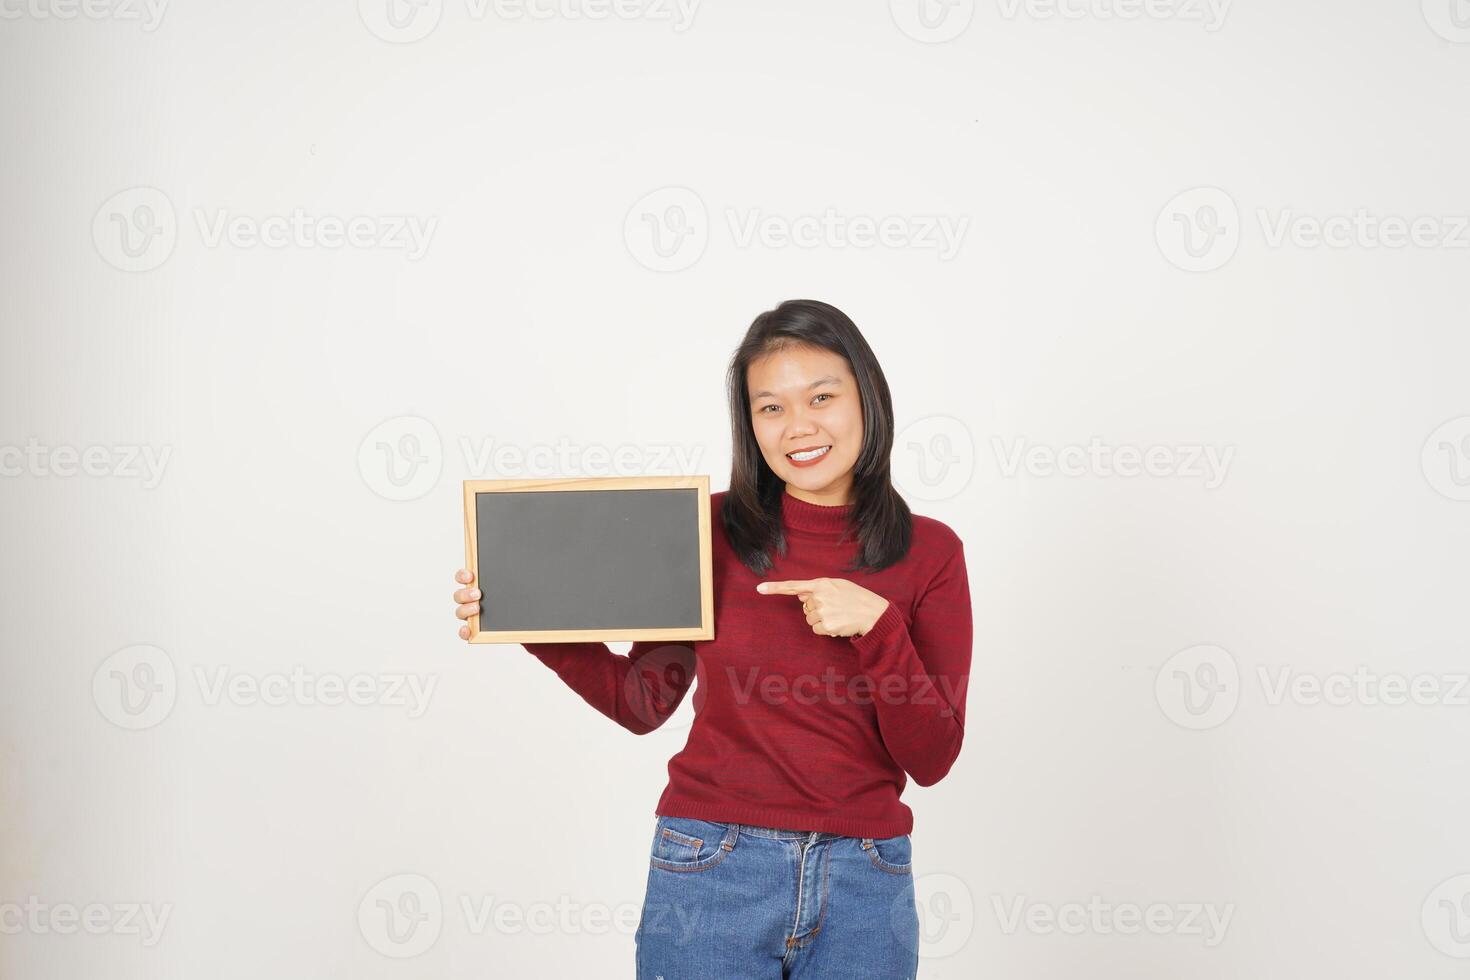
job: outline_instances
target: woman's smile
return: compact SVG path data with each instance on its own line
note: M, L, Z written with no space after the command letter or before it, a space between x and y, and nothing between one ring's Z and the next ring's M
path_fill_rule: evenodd
M814 465L827 456L832 446L828 444L808 449L790 452L786 454L788 459L796 466L803 467Z

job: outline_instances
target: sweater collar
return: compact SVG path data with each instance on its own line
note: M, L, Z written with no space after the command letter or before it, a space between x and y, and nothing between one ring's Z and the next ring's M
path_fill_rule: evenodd
M838 533L847 528L855 507L855 503L839 505L821 505L803 501L783 491L780 497L783 523L790 527L821 533Z

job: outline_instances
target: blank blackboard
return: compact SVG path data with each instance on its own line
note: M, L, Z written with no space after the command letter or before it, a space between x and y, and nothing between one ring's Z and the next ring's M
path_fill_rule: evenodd
M464 481L467 563L482 593L480 614L469 619L471 642L494 643L714 639L713 627L708 476Z

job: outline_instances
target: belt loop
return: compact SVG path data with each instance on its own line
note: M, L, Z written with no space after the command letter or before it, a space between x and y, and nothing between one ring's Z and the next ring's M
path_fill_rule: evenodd
M862 837L860 845L865 850L874 848L874 839L869 837Z
M726 832L722 841L721 846L725 851L732 851L738 839L740 827L739 823L731 823L727 825Z

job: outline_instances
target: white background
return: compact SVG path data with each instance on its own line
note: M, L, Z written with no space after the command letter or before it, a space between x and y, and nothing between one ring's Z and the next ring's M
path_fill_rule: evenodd
M965 539L976 621L966 748L940 785L909 789L925 952L922 978L1459 978L1470 954L1466 669L1470 464L1467 313L1470 9L1445 2L1152 3L1146 8L957 0L918 17L913 3L705 1L692 14L638 2L598 19L586 7L427 5L393 29L380 2L175 3L152 23L143 7L4 0L0 32L4 288L0 292L0 509L5 515L0 773L0 974L21 978L629 976L656 800L689 725L688 702L666 729L638 739L588 707L524 650L458 642L448 593L463 558L460 479L695 472L727 486L729 440L722 372L749 320L787 297L823 298L852 315L882 361L897 407L896 476L914 511L944 520ZM434 685L425 708L215 693L218 678L267 683L299 668L304 678L387 687L406 673ZM246 230L296 212L385 234L362 248L307 235L278 248L211 234L221 215ZM1128 477L1093 462L1061 473L1043 459L1096 439L1103 448L1172 446L1162 471ZM1439 692L1401 704L1352 686L1337 705L1274 688L1283 677L1330 683L1355 671ZM376 900L414 890L442 904L410 942L385 936ZM845 229L812 248L778 237L830 209ZM1125 933L1117 907L1161 905L1174 927ZM394 215L433 225L421 255L393 245ZM130 903L168 914L161 935L138 934L113 907ZM1044 924L1092 898L1114 910L1069 931ZM108 907L97 936L56 926L95 902ZM1191 904L1230 914L1223 937L1183 921ZM935 219L966 229L952 255L921 233ZM1388 247L1376 232L1424 218L1420 243ZM863 244L852 223L896 219L892 243ZM1184 682L1214 676L1220 701L1204 716ZM1184 464L1190 450L1229 455L1215 481ZM152 668L152 717L122 696ZM1345 231L1335 245L1311 243L1313 222ZM476 456L504 445L561 459ZM95 451L90 475L56 448ZM152 481L131 454L167 460Z

